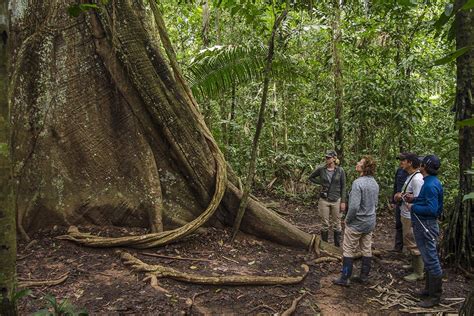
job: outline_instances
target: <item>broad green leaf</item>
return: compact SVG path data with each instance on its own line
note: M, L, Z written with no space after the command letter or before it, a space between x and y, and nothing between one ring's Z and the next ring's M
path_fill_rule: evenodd
M474 0L470 0L466 2L461 8L461 10L468 10L474 8Z
M457 127L460 128L468 126L474 126L474 118L469 118L471 119L461 120L463 121L458 121L456 124Z
M463 200L463 202L470 199L474 199L474 192L471 192L471 193L464 195Z
M474 47L472 46L468 46L457 50L440 59L436 60L433 64L435 66L443 65L453 61L464 54L468 51Z

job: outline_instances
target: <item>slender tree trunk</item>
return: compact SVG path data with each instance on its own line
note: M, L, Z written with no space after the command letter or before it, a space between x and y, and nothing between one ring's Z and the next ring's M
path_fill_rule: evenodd
M342 42L342 33L340 25L341 19L340 14L341 16L340 0L333 0L333 13L334 15L332 23L332 47L334 87L335 99L335 110L334 141L335 149L342 164L344 159L343 140L343 94L344 96L343 87L342 63L339 49Z
M469 200L463 201L463 196L473 192L472 175L466 174L466 170L471 170L473 165L474 145L474 127L470 126L459 128L459 193L456 208L447 214L448 226L445 244L446 255L453 253L455 262L468 268L472 268L473 242L474 205L473 200ZM467 53L457 58L456 114L456 121L460 121L472 118L474 109L474 49L470 49ZM474 48L474 29L472 26L474 23L474 9L457 11L455 19L456 37L456 43L457 49L470 46ZM455 3L455 10L463 6L467 0L457 0Z
M270 78L274 53L274 43L277 29L282 21L285 19L288 12L288 1L285 9L275 20L269 42L268 47L268 54L266 60L266 65L264 71L263 91L257 124L252 146L247 177L243 190L243 194L233 227L232 239L234 239L240 228L241 222L246 210L249 197L255 174L258 146L259 139L263 125L266 105L267 101Z
M7 88L8 84L7 67L8 18L7 5L7 0L2 0L0 3L0 315L15 315L16 311L15 302L11 301L11 297L15 291L16 275L16 235L15 210L12 204L13 196L11 178L11 165L9 145L8 107Z
M274 152L277 153L279 145L278 139L279 133L278 125L278 120L280 120L280 118L278 114L278 109L277 90L277 86L275 82L273 84L273 106L271 120L272 125L271 134L271 139L272 147Z
M206 49L210 44L209 36L210 24L210 9L209 5L208 0L203 0L202 3L202 25L201 36L203 41L203 45Z

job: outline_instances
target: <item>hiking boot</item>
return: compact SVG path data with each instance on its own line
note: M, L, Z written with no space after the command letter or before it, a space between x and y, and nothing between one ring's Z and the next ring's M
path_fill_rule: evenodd
M415 291L415 296L422 298L428 297L429 295L429 282L430 274L425 271L426 273L425 284L424 289L420 290L416 292Z
M404 277L404 280L410 282L415 282L424 278L424 264L421 256L419 255L412 255L412 261L413 273L410 274Z
M442 291L442 275L438 276L429 275L428 280L428 295L424 300L419 303L418 304L419 307L426 308L430 308L434 306L439 305L441 299Z
M341 233L341 231L334 231L334 244L336 247L340 247Z
M369 275L371 268L372 257L364 257L366 256L362 257L361 268L360 275L358 276L354 276L354 277L350 279L356 282L365 284L369 282Z
M339 285L342 286L348 286L349 284L349 278L350 278L352 274L353 264L353 258L349 257L343 257L343 265L341 275L338 279L333 279L333 284Z
M328 231L321 231L321 237L322 241L328 242Z

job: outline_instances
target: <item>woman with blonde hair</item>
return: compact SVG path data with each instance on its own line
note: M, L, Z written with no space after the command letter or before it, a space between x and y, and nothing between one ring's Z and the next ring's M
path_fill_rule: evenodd
M346 176L342 167L338 166L339 162L336 151L332 150L327 150L325 157L325 163L314 170L308 179L315 184L320 184L322 187L318 204L318 209L322 224L321 235L322 240L326 242L328 241L328 235L330 226L332 226L334 234L334 243L338 248L340 245L341 231L341 217L340 212L345 211L346 203Z

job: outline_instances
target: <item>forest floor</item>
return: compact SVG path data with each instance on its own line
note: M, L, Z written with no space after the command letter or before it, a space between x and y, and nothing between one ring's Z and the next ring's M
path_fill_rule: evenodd
M71 242L54 239L66 231L60 228L54 230L38 232L32 242L18 244L18 275L20 279L54 279L67 273L67 279L59 285L31 287L31 294L19 302L21 315L28 314L46 308L45 296L49 294L60 300L67 298L70 303L92 315L103 314L162 314L203 315L280 314L289 308L294 300L304 294L296 309L295 315L336 314L403 314L413 310L414 298L410 296L416 289L423 286L424 282L408 283L402 279L406 272L401 266L408 262L408 255L383 253L374 260L370 284L366 286L354 283L350 287L344 288L333 285L331 280L338 276L341 266L340 262L315 263L315 254L282 246L240 233L234 243L230 243L230 229L208 228L205 233L191 235L181 242L156 249L141 250L124 249L145 262L166 265L181 271L203 275L225 275L234 274L280 276L296 276L302 274L301 264L306 263L311 269L304 281L296 285L274 286L219 286L190 284L168 279L159 279L160 290L152 287L142 273L134 273L122 263L115 249L86 248ZM318 233L320 228L315 209L316 205L276 198L260 196L263 202L277 202L279 210L289 215L281 215L303 230L312 233ZM445 266L443 305L439 310L456 312L461 305L459 299L466 297L472 284L462 275ZM378 222L374 237L374 249L388 250L392 247L393 217L388 212L378 215ZM101 235L127 234L132 232L121 228L110 228ZM81 231L99 232L95 227L80 227ZM152 257L149 253L170 257ZM132 230L134 234L144 233L139 230ZM358 262L353 271L358 272Z

